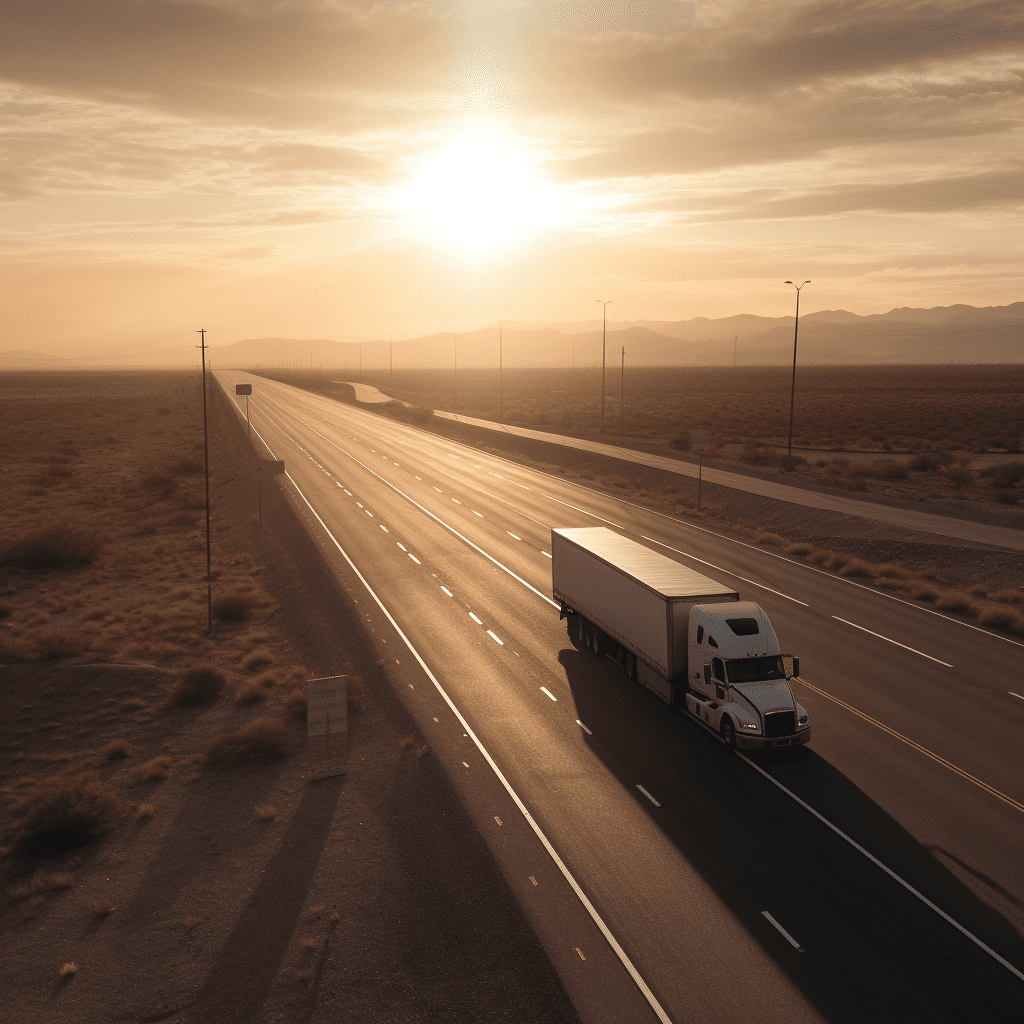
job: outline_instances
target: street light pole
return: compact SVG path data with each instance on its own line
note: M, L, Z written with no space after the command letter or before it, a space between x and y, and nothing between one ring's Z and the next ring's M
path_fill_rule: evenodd
M791 279L784 282L795 287L797 295L796 304L796 311L794 327L794 345L791 388L791 399L787 459L792 457L792 443L795 391L795 379L797 355L797 344L799 313L799 306L800 292L803 286L811 282L806 280L798 287Z
M503 352L502 321L499 319L499 424L503 424Z
M205 466L206 522L207 572L208 594L208 632L212 635L212 577L211 554L210 521L209 464L206 387L205 378L205 329L200 329L196 331L201 335L202 376L204 423L204 454Z
M620 382L620 447L624 447L624 361L625 349L623 345L621 355Z
M606 327L607 323L606 314L606 307L612 300L605 301L601 300L595 300L603 304L603 324L602 347L602 377L601 400L601 433L605 434L605 377L606 355Z

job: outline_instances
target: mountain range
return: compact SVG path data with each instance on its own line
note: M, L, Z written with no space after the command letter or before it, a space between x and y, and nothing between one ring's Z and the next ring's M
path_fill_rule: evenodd
M337 342L327 339L252 338L208 348L209 363L219 368L330 368L355 379L362 370L438 368L498 368L499 354L505 368L601 366L603 345L609 367L624 359L633 366L728 365L788 365L793 359L794 318L741 314L721 319L698 317L689 320L608 322L606 335L601 320L578 322L509 321L498 322L472 332L445 332L396 341ZM798 330L798 359L803 364L1019 363L1024 355L1024 301L1008 305L979 308L964 304L926 309L905 307L863 316L843 310L826 310L801 315ZM71 358L43 352L16 350L0 352L0 369L66 369L193 366L197 363L196 348L191 345L137 353L109 352Z

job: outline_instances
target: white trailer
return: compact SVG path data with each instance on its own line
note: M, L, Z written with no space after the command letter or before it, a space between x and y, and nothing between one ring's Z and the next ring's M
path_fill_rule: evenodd
M808 715L793 696L776 636L766 614L754 602L741 602L739 593L655 551L603 527L552 530L551 542L553 595L574 645L616 660L633 680L641 683L674 708L688 712L732 746L762 748L806 743L810 737ZM799 673L799 659L793 659L794 675Z

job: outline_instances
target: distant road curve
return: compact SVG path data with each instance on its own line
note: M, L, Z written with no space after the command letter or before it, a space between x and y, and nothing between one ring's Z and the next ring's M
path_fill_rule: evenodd
M816 492L717 469L703 468L703 479L710 483L806 507L837 512L901 528L1018 551L1024 550L1024 530L977 523ZM689 464L661 456L527 428L517 427L435 409L436 416L486 429L544 441L670 472L683 477L697 478L699 469ZM369 385L351 384L360 403L378 403L394 400Z

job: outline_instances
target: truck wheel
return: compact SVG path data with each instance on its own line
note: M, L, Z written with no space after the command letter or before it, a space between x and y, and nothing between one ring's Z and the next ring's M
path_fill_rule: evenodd
M732 719L727 714L723 716L721 724L721 733L723 741L730 750L736 748L736 741L734 725Z
M578 615L574 615L567 618L567 631L570 641L575 649L579 650L584 647L582 636L582 618Z

